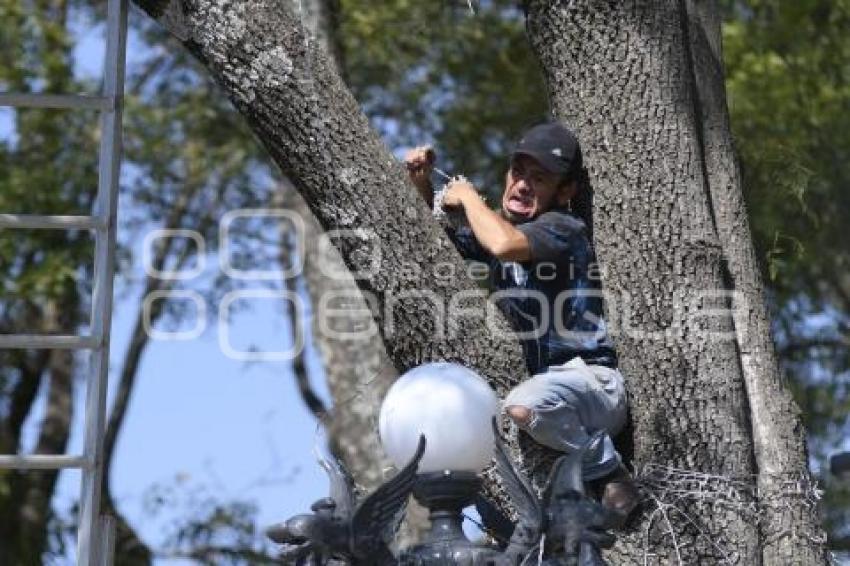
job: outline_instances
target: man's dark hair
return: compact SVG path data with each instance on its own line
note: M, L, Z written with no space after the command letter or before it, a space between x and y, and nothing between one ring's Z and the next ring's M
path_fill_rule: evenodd
M586 167L581 166L563 175L562 175L559 182L560 186L576 181L576 192L571 200L570 205L572 213L579 218L586 224L588 236L592 244L593 230L592 214L593 196L588 172Z

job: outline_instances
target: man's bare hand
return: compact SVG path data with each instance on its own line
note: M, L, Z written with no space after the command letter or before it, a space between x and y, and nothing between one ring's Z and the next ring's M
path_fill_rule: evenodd
M430 206L433 201L433 186L431 185L430 178L436 159L436 154L434 150L431 146L425 145L411 149L405 155L404 160L411 181L418 190L421 196L428 202Z
M477 191L473 185L468 181L462 178L455 178L449 182L441 204L444 209L453 209L463 207L464 203L464 199L471 198L480 199Z

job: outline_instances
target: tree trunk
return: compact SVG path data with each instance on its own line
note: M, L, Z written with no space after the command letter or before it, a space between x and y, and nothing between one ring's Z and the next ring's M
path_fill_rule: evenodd
M775 532L775 516L755 507L755 467L749 406L744 384L746 358L739 355L736 328L729 311L729 288L722 255L728 245L730 217L720 219L710 169L718 166L703 155L704 130L698 108L688 20L684 2L606 2L589 0L569 2L527 2L529 36L543 66L555 115L577 130L596 191L595 220L596 245L609 298L609 316L629 387L634 431L634 462L643 472L650 503L632 537L623 538L614 550L615 561L633 562L646 555L641 540L647 533L668 533L670 539L651 538L653 558L661 562L702 563L720 560L750 565L762 563L761 544L765 544L764 564L819 564L824 554L810 548L780 558L770 550ZM810 534L809 508L793 493L796 527ZM784 399L784 392L770 381L761 387L761 402ZM802 444L796 444L778 458L800 462ZM774 416L779 420L792 419L783 400ZM676 505L664 499L670 490L678 489ZM728 140L728 123L711 125L724 128ZM769 537L760 537L758 523ZM760 293L754 285L744 292Z
M700 129L705 173L717 230L733 295L734 323L749 404L756 464L759 501L763 518L761 525L764 563L782 565L795 563L812 564L824 561L825 534L821 526L812 492L813 485L807 463L806 438L799 411L787 387L779 366L770 326L770 316L766 307L763 284L744 202L742 184L733 143L726 100L721 40L720 12L715 2L688 0L687 6L689 41L696 88L696 116Z

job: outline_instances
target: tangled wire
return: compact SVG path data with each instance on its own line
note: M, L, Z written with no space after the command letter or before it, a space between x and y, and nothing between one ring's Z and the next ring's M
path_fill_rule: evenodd
M739 561L736 553L723 544L723 540L714 533L707 533L695 518L687 512L687 508L697 505L708 505L713 512L736 515L748 523L763 526L767 518L766 509L787 508L790 512L789 495L811 509L816 508L823 494L809 474L802 474L798 477L777 478L777 488L767 493L759 493L755 476L732 477L706 473L649 463L637 470L636 478L640 486L648 516L643 535L644 565L649 563L650 536L654 526L661 524L662 536L669 536L678 563L683 565L682 544L677 535L689 526L696 534L696 538L705 542L718 553L720 564L735 564Z

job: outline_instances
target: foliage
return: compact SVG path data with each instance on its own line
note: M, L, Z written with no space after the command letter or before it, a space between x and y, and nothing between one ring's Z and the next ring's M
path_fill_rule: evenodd
M6 212L38 214L86 214L91 204L97 182L97 114L90 111L76 112L35 109L14 113L14 138L0 140L0 209ZM84 280L92 260L92 241L87 233L64 233L60 231L19 231L13 237L7 232L0 241L0 256L2 315L7 325L34 301L43 307L46 301L70 296L77 291L77 280ZM64 26L65 15L46 10L27 12L21 2L7 1L0 4L0 20L3 26L0 42L0 87L3 91L22 92L45 89L53 91L91 91L93 85L73 79L70 59L71 40Z
M390 3L367 0L341 0L340 34L343 56L351 88L367 114L392 148L432 142L438 153L440 167L452 173L462 173L479 184L489 195L500 194L507 165L506 157L520 132L530 125L543 120L548 112L546 93L539 66L526 41L523 16L511 0L484 1L473 16L466 2L417 2L405 0Z
M222 502L214 491L201 484L187 482L187 478L177 476L173 482L152 486L145 495L146 511L151 519L164 516L177 517L168 528L163 546L158 553L162 558L191 558L195 563L213 566L249 564L278 564L263 534L256 527L257 504L246 501L234 501Z
M96 164L98 131L96 114L90 111L75 112L37 109L3 113L4 124L15 132L0 142L0 208L3 212L41 214L85 214L92 201L97 183ZM79 325L87 323L87 303L94 242L87 232L18 230L3 232L0 243L0 333L73 332ZM71 65L72 41L66 26L68 19L65 3L36 3L5 0L0 5L0 91L91 92L92 85L74 78ZM28 446L23 446L22 429L41 384L46 383L67 395L67 376L49 366L54 354L17 350L0 352L0 453L12 453L25 449L45 450L49 446L64 446L69 436L66 428L41 425ZM48 540L57 541L59 530L48 500L56 480L55 471L26 475L12 470L0 473L0 561L8 560L23 564L34 563ZM58 424L70 415L62 415L53 424Z

